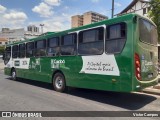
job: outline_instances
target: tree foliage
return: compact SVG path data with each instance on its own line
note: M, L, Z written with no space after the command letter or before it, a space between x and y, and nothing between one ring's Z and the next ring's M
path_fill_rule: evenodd
M160 41L160 0L151 0L150 5L151 5L151 9L149 13L149 15L150 17L157 26L158 33L159 39L159 43Z
M0 46L0 54L3 54L5 47L4 46Z

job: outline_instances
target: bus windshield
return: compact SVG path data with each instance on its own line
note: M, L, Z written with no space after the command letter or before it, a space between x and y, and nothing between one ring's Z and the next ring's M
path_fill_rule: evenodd
M140 38L140 41L151 44L156 45L157 45L158 39L157 29L156 28L153 24L146 20L142 19L140 19L139 22Z

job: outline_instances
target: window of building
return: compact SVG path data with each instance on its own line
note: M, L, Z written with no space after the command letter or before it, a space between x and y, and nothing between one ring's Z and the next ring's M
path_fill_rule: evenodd
M147 13L147 9L145 8L143 8L143 15Z
M36 27L34 27L34 32L36 32Z
M20 58L24 58L25 56L25 42L24 44L20 44L19 47L19 56Z
M12 58L17 58L18 56L18 45L14 45L12 48Z
M34 32L38 32L38 27L36 27L36 31Z
M104 29L103 27L100 27L98 28L84 31L81 31L79 34L79 42L78 49L78 53L84 55L95 55L102 54L104 49Z
M3 43L1 42L0 42L1 45Z
M68 35L62 36L61 43L61 55L75 55L76 53L76 45L77 41L76 43L77 39L77 35L75 32L74 34L70 34Z
M28 31L32 31L32 27L28 27Z
M47 56L58 56L59 54L59 37L53 37L55 38L49 38L48 41Z
M126 30L126 24L124 23L119 23L121 24L112 25L107 27L107 31L106 46L106 52L110 54L119 53L121 52L125 44L126 39L127 35Z
M34 55L34 42L30 42L26 44L26 57L33 57Z
M41 41L36 41L35 44L36 51L35 52L35 56L39 57L42 56L46 56L46 40L39 40Z

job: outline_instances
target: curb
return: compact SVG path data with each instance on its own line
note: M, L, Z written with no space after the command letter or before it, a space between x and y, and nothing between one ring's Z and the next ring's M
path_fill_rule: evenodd
M160 95L160 90L158 89L151 88L147 88L142 91L145 93L147 93L156 95Z

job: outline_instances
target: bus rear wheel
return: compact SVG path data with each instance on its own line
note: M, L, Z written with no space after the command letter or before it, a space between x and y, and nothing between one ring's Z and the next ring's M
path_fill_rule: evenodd
M53 80L53 84L54 90L56 90L58 92L64 92L66 89L66 84L65 80L64 75L60 73L56 73L54 76Z
M11 73L11 78L12 80L16 80L16 72L14 68Z

